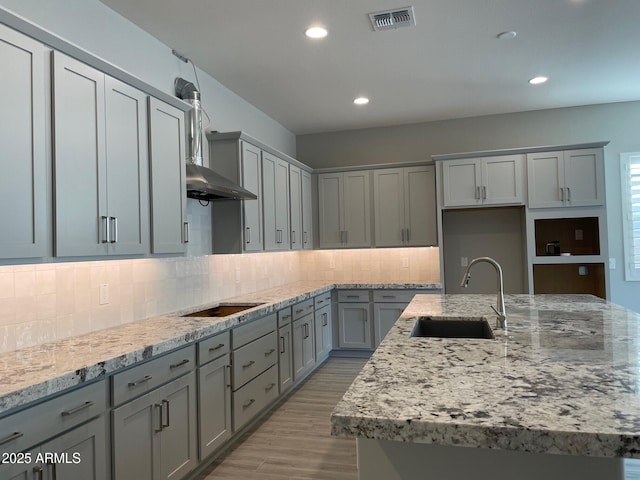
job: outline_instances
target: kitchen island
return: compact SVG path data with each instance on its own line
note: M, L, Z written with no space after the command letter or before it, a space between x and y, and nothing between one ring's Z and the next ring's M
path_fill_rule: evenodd
M640 419L639 314L589 295L507 295L505 299L508 322L507 330L494 329L493 295L416 295L332 413L332 435L357 438L360 479L446 478L537 479L630 479L636 460L623 460L640 457ZM486 316L494 330L495 339L444 338L419 338L410 336L417 318L424 317L471 320Z

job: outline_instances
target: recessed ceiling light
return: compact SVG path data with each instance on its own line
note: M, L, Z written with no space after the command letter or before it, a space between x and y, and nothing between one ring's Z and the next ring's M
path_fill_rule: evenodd
M543 84L543 83L547 82L548 78L544 76L538 76L529 80L529 83L533 85Z
M497 35L497 38L501 40L507 40L515 38L517 36L517 32L513 31L506 31Z
M314 26L307 28L305 31L305 35L310 38L316 39L320 39L325 37L329 34L326 28L319 26Z
M365 97L358 97L353 100L353 103L357 105L364 105L368 103L369 103L369 98Z

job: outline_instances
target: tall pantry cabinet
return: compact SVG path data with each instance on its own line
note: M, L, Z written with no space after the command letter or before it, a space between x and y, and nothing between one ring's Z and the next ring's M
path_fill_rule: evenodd
M0 62L12 68L4 68L0 78L0 89L3 93L0 97L0 143L3 149L3 160L0 164L0 225L0 258L17 258L40 257L47 255L47 160L45 132L47 113L45 101L45 92L49 85L48 75L45 71L45 63L50 51L41 44L0 24Z

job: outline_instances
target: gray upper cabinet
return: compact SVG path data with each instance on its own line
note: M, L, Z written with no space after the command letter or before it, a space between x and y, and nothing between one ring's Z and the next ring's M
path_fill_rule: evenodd
M54 52L54 124L55 220L55 251L57 256L71 256L121 254L145 254L148 250L148 169L146 107L146 95L131 87L75 60Z
M49 51L42 45L4 26L0 26L0 61L5 67L0 78L0 88L4 94L0 96L0 143L3 149L4 161L0 162L0 225L0 258L21 258L46 256L48 252L46 243L47 189L45 127L48 111L45 100L45 93L48 83L48 75L45 71L45 59Z
M370 208L370 170L360 171L318 174L319 229L320 248L361 247L371 247Z
M253 145L246 142L241 142L242 147L241 166L242 186L251 192L255 194L258 198L254 200L242 200L244 225L244 241L243 250L249 252L263 250L262 216L261 201L262 196L261 155L261 150Z
M396 168L373 170L374 186L375 245L379 247L398 246L421 246L437 244L436 217L435 173L434 166L419 166L415 167Z
M149 97L149 148L151 181L151 253L180 254L185 252L186 244L189 240L189 227L186 221L185 144L184 112L153 97Z
M311 173L302 170L302 249L313 249L313 218L312 185L312 180Z
M302 191L302 182L301 169L293 165L289 165L290 204L290 238L292 250L300 250L303 245L303 226Z
M263 202L264 242L265 250L288 250L290 246L289 223L289 163L263 150L262 157L262 186Z

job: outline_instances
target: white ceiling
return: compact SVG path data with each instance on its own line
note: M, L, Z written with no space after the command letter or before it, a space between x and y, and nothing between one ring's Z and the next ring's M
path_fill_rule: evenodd
M568 106L636 100L640 99L640 0L402 0L101 0L169 46L191 58L196 65L294 133L302 134ZM367 13L411 5L415 6L416 27L374 33ZM327 39L313 41L302 35L306 26L318 22L330 30ZM531 87L526 81L536 75L549 76L547 84ZM514 40L497 40L497 33L510 30L518 32ZM358 95L370 96L370 104L358 107L351 102Z

